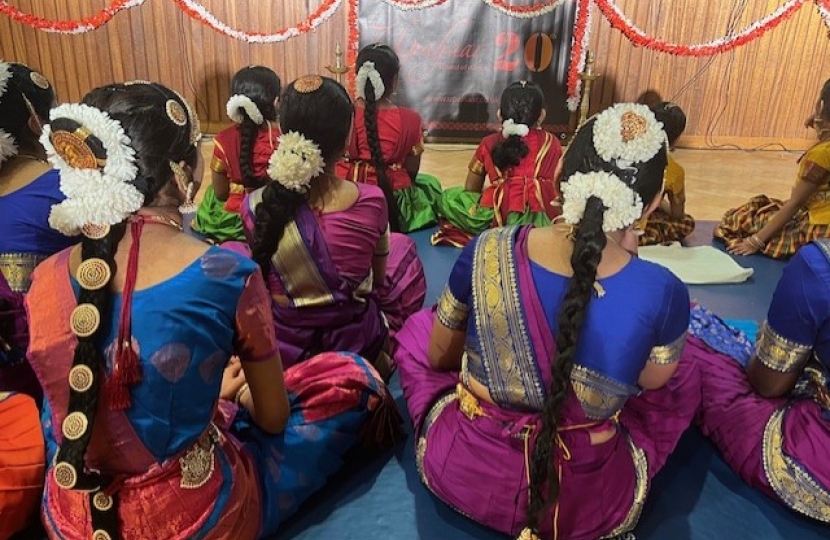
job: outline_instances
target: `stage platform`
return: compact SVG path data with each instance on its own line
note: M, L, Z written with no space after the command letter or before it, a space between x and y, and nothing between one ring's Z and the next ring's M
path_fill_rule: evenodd
M373 459L357 459L316 497L312 498L273 540L506 540L505 536L491 531L456 513L436 498L421 484L415 465L414 444L409 426L409 438L396 449ZM695 428L690 428L666 466L655 478L642 518L634 532L638 540L818 540L830 537L830 528L801 517L746 486L724 463L714 448ZM754 268L756 273L748 282L736 285L690 287L692 298L727 318L762 320L784 263L757 256L739 259L740 264ZM427 274L429 287L427 303L434 302L445 283L458 252L455 248L430 246L428 229L414 234ZM714 223L702 222L690 240L690 245L710 244ZM406 410L396 376L392 386L401 410Z

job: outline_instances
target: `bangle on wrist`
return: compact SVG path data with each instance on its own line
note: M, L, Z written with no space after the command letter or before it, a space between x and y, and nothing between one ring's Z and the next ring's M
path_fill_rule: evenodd
M234 398L234 402L238 405L240 404L240 400L244 394L245 392L249 391L249 385L246 381L240 388L236 393Z
M759 238L757 234L752 234L748 239L749 243L754 247L760 250L764 247L766 243Z

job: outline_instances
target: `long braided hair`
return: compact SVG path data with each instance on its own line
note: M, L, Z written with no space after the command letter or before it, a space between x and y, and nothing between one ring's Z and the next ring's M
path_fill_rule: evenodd
M243 95L251 99L257 107L266 121L275 122L277 118L277 110L275 103L281 91L281 80L275 72L265 66L250 66L239 70L231 80L231 95ZM240 167L243 183L247 188L256 188L264 186L267 182L267 178L256 177L253 170L253 150L261 125L253 121L244 109L240 107L237 112L244 118L240 128Z
M30 118L35 115L41 124L48 123L49 111L56 101L56 95L52 86L42 74L22 64L16 63L5 64L10 72L5 91L0 96L0 129L13 139L16 145L23 148L37 146L40 133L33 132L29 127ZM0 155L0 166L5 159Z
M111 84L93 90L83 98L83 104L99 109L121 124L135 153L137 175L132 184L144 197L144 206L152 206L161 195L178 194L170 163L184 162L191 167L196 166L198 150L192 141L193 120L185 114L189 106L175 93L158 83ZM105 488L109 480L96 473L85 470L85 457L91 437L107 362L100 349L100 339L105 335L111 313L112 293L108 285L94 290L82 287L77 304L92 304L100 314L101 325L89 335L79 336L70 377L71 385L67 419L74 414L76 421L82 414L88 424L77 438L63 437L56 458L57 465L64 468L61 474L55 467L55 475L65 474L68 465L78 475L73 489L87 490L94 494L100 488ZM103 259L113 276L117 270L114 255L127 227L123 222L111 227L107 235L97 239L84 235L81 246L82 263L91 259ZM93 521L114 538L118 536L117 503L90 504ZM52 134L63 131L72 132L85 127L68 118L54 117L50 126ZM86 137L87 146L100 161L108 159L102 142L92 134ZM170 102L178 103L180 115L173 121L170 112ZM89 384L88 389L77 389L85 383Z
M313 142L319 147L325 163L330 165L336 163L345 147L350 131L354 108L344 87L332 79L324 77L306 76L295 81L285 89L280 102L280 125L282 133L297 132ZM276 178L263 188L262 201L255 209L255 222L252 257L260 266L265 276L270 270L270 261L278 246L287 225L293 218L298 207L307 200L308 194L287 189ZM310 92L307 85L313 82L320 85ZM319 181L315 177L312 182Z
M529 502L526 517L528 529L538 532L544 510L558 499L560 490L559 478L554 466L555 439L563 405L570 389L570 379L583 326L592 294L598 268L607 240L602 228L606 209L599 197L592 196L587 199L584 215L576 229L571 264L573 274L558 314L558 333L556 337L556 355L551 364L551 383L541 415L542 423L537 437L530 468ZM577 133L563 159L562 184L577 173L606 172L615 174L648 204L660 192L667 158L665 145L651 160L628 167L619 167L600 158L593 144L593 130L595 119L590 119Z
M384 86L384 92L379 96L370 79L366 81L364 115L367 140L371 154L372 162L377 174L378 184L385 196L388 208L390 229L394 232L400 232L400 213L387 172L387 164L384 158L380 142L378 127L378 102L392 94L394 82L400 70L400 62L398 56L389 46L382 44L373 44L364 48L359 52L356 62L357 70L366 62L373 62L380 76Z
M532 126L538 122L544 107L544 96L540 87L535 83L524 81L517 81L510 84L502 93L500 103L500 108L502 120L512 120L517 124ZM491 155L495 166L503 172L508 168L517 166L529 152L529 147L521 136L514 134L499 142L494 146Z

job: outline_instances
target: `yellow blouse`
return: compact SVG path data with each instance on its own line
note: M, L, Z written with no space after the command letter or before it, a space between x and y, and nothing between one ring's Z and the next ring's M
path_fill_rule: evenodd
M665 183L665 192L675 195L681 194L685 188L685 170L670 156L668 156L668 164L664 175Z
M823 225L830 224L830 141L822 141L811 148L801 157L797 182L805 181L819 185L818 189L808 200L805 205L808 211L810 225Z

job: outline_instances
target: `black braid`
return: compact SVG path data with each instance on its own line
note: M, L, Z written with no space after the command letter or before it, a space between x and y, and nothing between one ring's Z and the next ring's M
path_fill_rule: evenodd
M251 66L242 69L235 74L231 83L231 94L245 95L255 104L263 116L264 120L274 122L278 116L274 103L281 91L281 82L279 76L270 69L262 66ZM256 177L253 170L253 150L259 131L264 126L255 124L250 118L244 108L240 107L238 111L244 119L240 127L241 134L240 141L240 169L244 186L253 189L264 186L269 181L267 177Z
M246 188L256 188L261 187L266 184L268 178L257 178L254 173L253 168L253 150L260 127L251 120L244 112L244 119L240 127L240 170L242 174L242 181Z
M285 230L286 225L293 220L297 208L306 200L303 194L287 189L278 182L273 180L263 189L262 202L255 208L255 218L254 239L252 245L252 257L260 266L264 275L269 275L271 258L276 251Z
M562 407L570 388L570 379L583 324L592 295L598 267L607 240L602 228L604 213L606 209L598 197L590 197L587 202L584 216L578 227L571 262L573 275L558 315L557 353L551 364L552 382L542 412L542 426L537 438L530 469L530 497L527 513L528 528L538 530L542 512L546 506L557 500L560 487L557 469L553 466L556 434Z
M390 229L394 232L400 232L400 213L386 169L387 166L383 156L379 138L377 118L378 106L375 100L374 91L371 86L371 82L367 81L364 117L368 143L372 157L372 161L377 174L378 184L385 196L388 208Z
M501 95L500 106L502 120L512 119L516 124L523 124L531 127L539 121L544 105L544 96L539 85L524 81L511 83ZM504 140L497 143L493 148L491 155L495 166L504 173L508 168L517 166L529 153L529 149L523 138L517 135L512 135Z

